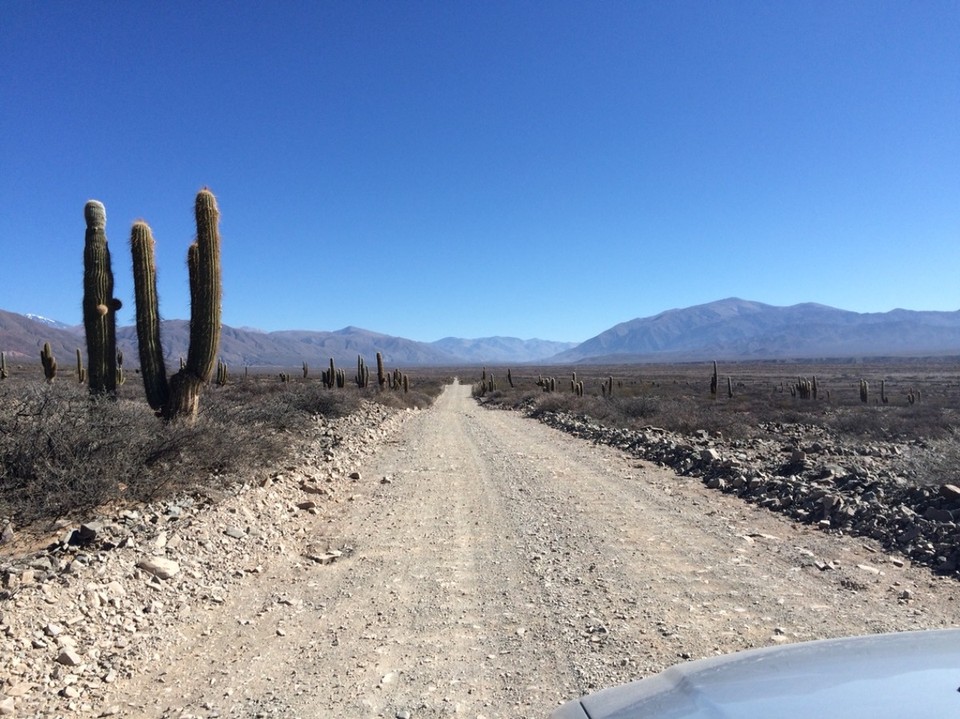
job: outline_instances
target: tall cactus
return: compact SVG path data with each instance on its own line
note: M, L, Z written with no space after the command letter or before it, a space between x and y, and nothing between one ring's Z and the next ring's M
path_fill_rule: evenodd
M387 380L384 369L384 364L382 354L379 352L376 353L378 385L380 390L384 391Z
M188 267L191 303L190 340L187 359L179 371L167 380L159 334L160 321L156 289L156 274L152 234L145 222L135 222L131 235L131 247L133 255L138 339L141 357L141 371L149 404L165 419L196 417L201 389L209 382L215 366L220 334L221 300L222 286L220 260L219 213L214 195L206 187L197 194L195 204L197 234L195 242L188 248Z
M92 200L86 203L84 210L86 225L84 257L84 284L83 311L88 359L87 377L90 394L113 394L116 389L116 334L116 312L121 306L120 301L113 297L114 283L109 249L105 232L106 216L104 205L98 201Z
M169 388L160 337L160 325L159 308L156 287L156 272L153 235L150 227L143 221L134 222L131 232L131 248L133 263L137 333L142 377L149 406L159 413L167 406L169 398Z
M0 351L0 380L8 378L9 374L7 369L5 353Z

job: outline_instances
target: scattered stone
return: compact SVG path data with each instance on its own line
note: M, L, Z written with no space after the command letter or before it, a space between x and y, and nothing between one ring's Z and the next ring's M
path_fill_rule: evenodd
M14 537L14 531L12 523L7 523L0 534L0 544L8 543L12 541Z
M338 550L331 550L324 552L315 552L309 551L305 556L311 560L322 565L331 564L342 556L342 552Z
M142 560L137 563L137 567L161 580L167 580L179 573L180 568L177 562L163 557L152 557Z
M349 473L349 478L356 481L361 480L361 473L357 471L356 471Z
M960 502L960 487L953 484L943 484L940 489L940 495L949 501L954 502Z
M329 489L312 482L304 481L300 486L301 490L309 494L328 496L330 493Z
M76 652L71 649L65 649L57 656L57 662L62 665L75 667L83 664L82 659Z
M93 543L104 530L102 522L90 522L81 525L79 529L74 534L71 543L81 546L85 546Z
M239 539L243 538L246 534L243 530L237 527L231 527L226 528L223 533L227 536L235 539Z
M953 515L949 510L937 508L932 506L927 508L923 515L924 519L940 522L949 522L953 521Z
M58 624L50 623L45 626L43 630L46 635L50 637L55 638L61 634L63 630Z
M7 697L0 700L0 716L12 716L15 712L15 701L13 697Z

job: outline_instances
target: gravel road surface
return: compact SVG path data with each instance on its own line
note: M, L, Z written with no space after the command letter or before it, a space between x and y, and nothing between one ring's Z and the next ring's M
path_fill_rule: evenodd
M431 410L412 413L386 443L364 459L356 498L304 521L297 550L276 555L260 572L243 576L224 601L196 612L167 640L140 674L113 683L107 707L119 715L165 717L486 717L544 717L558 704L579 694L653 673L679 661L760 646L835 636L955 625L957 585L881 552L867 541L821 533L612 450L575 439L511 412L485 410L472 402L469 386L449 385ZM324 564L304 557L339 550Z

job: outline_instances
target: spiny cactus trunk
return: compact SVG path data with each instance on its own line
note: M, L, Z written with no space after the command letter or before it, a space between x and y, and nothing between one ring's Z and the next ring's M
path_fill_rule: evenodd
M384 364L382 354L379 352L376 353L378 385L380 390L384 391L387 379L384 369Z
M169 403L169 389L160 336L160 320L156 284L156 273L153 236L150 227L144 222L135 222L131 232L131 249L133 262L136 314L136 323L141 371L148 403L151 408L159 412Z
M83 310L88 359L88 386L91 394L113 394L116 389L116 343L115 328L116 312L121 303L113 297L114 285L110 255L105 232L106 214L102 203L92 200L86 203L84 210L86 226L84 257L84 285Z

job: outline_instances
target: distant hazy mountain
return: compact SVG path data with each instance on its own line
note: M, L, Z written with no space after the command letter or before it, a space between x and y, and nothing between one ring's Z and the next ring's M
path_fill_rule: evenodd
M50 342L52 351L61 364L68 355L72 360L77 346L84 347L83 334L77 335L75 330L61 323L42 322L23 315L0 310L0 351L4 352L9 362L21 363L27 360L36 359L39 368L39 354L45 342Z
M797 359L898 356L960 355L960 312L921 312L898 309L889 312L860 314L811 303L780 307L733 298L623 322L581 344L497 337L470 340L450 337L429 344L350 327L331 332L294 330L271 332L223 326L219 355L231 366L298 368L304 361L318 370L332 357L339 366L352 367L360 353L370 365L381 351L389 368L429 365L442 366L523 363L620 363L666 361ZM43 343L48 340L62 364L79 347L85 351L83 328L42 321L0 310L0 349L13 362L37 359ZM162 339L171 369L175 369L180 355L186 357L190 324L182 319L162 323ZM118 347L125 353L125 366L133 368L139 365L135 329L129 326L117 329Z
M782 307L731 298L684 309L673 309L654 316L621 323L568 351L560 353L550 360L554 362L604 363L648 361L685 361L719 359L734 360L804 358L835 358L861 356L916 356L960 354L960 312L920 312L899 309L884 313L856 313L811 303Z
M318 370L327 364L332 357L339 366L352 367L356 362L358 353L363 355L366 362L372 366L377 352L381 352L387 365L392 368L400 366L458 364L456 358L428 344L390 336L352 327L331 332L294 330L270 332L247 330L224 326L221 332L219 355L228 365L262 367L299 367L303 361ZM177 361L180 356L186 357L189 340L189 322L181 319L162 322L161 338L168 361ZM118 344L131 348L132 357L136 357L136 333L134 327L118 328Z
M546 359L577 346L572 342L560 342L536 339L524 340L511 337L493 337L474 339L447 337L430 344L472 364L502 364L512 362L533 362Z

